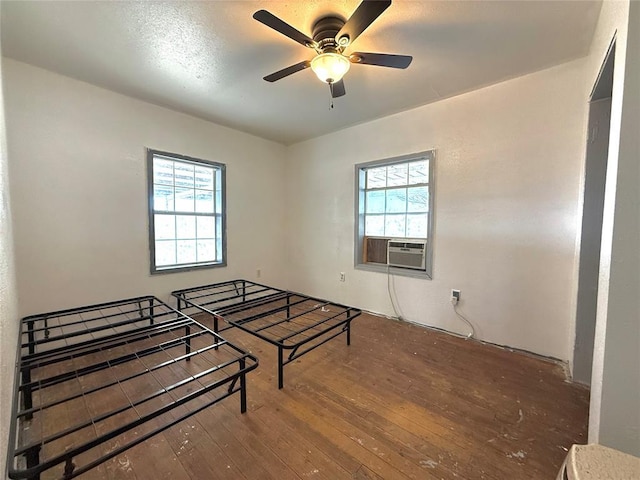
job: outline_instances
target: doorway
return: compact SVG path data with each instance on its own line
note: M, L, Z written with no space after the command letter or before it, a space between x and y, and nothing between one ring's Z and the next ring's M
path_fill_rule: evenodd
M576 332L574 350L573 380L590 386L592 367L596 320L601 239L609 138L615 50L615 38L610 47L590 97L585 172L583 213L582 219L576 321Z

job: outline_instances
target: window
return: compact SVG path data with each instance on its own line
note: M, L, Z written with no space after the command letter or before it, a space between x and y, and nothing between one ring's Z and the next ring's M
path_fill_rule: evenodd
M148 149L149 220L150 238L150 261L152 274L226 265L225 204L225 166L226 165Z
M434 152L430 151L396 158L365 163L356 165L356 207L355 264L357 268L375 271L391 272L396 274L431 278L432 268L433 176ZM386 250L390 247L389 259Z

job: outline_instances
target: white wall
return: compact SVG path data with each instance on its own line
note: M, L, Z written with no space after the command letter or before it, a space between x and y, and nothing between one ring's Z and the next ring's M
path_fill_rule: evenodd
M601 443L640 456L640 168L640 145L639 140L640 106L640 2L604 2L589 56L588 77L594 83L612 37L616 36L616 46L609 149L606 184L595 344L591 397L589 441Z
M237 277L255 278L255 268L262 268L264 281L392 315L385 275L353 269L354 196L354 164L436 148L436 207L433 281L395 278L402 314L410 320L466 334L447 301L451 287L462 289L461 311L473 322L481 339L571 360L574 333L577 260L575 243L579 228L587 96L614 32L618 35L603 246L589 439L640 455L640 369L638 223L638 83L638 4L606 1L603 8L589 57L286 148L280 145L135 100L11 60L4 61L8 142L13 212L9 210L6 182L7 152L2 149L0 224L0 338L2 378L11 378L17 323L10 212L13 216L21 315L147 293L166 299L171 289ZM148 275L145 146L223 162L228 165L228 268L159 276ZM8 388L2 390L0 442L6 442ZM340 271L347 272L346 283L339 282Z
M281 145L136 100L6 58L5 69L7 129L16 241L16 263L21 315L152 293L167 301L171 290L234 278L255 278L256 269L261 267L264 281L276 285L285 285L283 252L280 245L284 236L284 208L283 177L286 149ZM149 275L147 195L145 147L221 162L227 164L228 267L153 276Z
M0 477L6 477L6 455L12 399L18 328L17 295L13 255L13 238L10 203L8 169L8 159L6 143L3 85L4 81L2 65L0 63L0 376L2 383L0 390Z
M584 82L584 59L560 66L291 146L288 164L289 244L290 264L295 265L289 283L302 290L393 316L385 274L353 270L354 205L354 164L436 148L434 272L432 281L398 277L394 278L402 313L408 320L466 334L466 327L454 314L448 301L451 287L462 289L460 309L475 326L481 339L567 360L571 358L575 309L575 244L579 220L577 213L585 142L586 96L581 86ZM346 272L346 283L339 283L339 271Z

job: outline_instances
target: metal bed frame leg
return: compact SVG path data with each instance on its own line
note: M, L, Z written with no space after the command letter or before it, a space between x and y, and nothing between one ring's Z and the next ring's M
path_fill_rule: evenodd
M214 322L214 331L217 335L219 332L219 319L217 315L214 315L213 324ZM216 343L214 346L214 350L218 350L219 348L218 343L220 342L216 341Z
M190 361L192 357L188 356L191 352L191 338L189 337L191 330L189 325L185 325L185 337L186 335L185 347L186 361ZM152 304L153 300L150 300L150 312L151 324L153 324L153 308ZM177 310L182 312L182 302L179 297L177 300ZM185 304L186 306L186 301Z
M73 472L76 466L73 462L72 458L68 458L65 463L64 471L64 475L63 478L66 479L72 478Z
M31 384L31 370L28 366L22 370L22 382L24 385L22 399L23 397L23 406L25 410L31 409L33 407L32 392L32 388L26 385ZM25 420L31 420L33 416L32 412L25 415Z
M281 389L283 388L283 366L284 368L283 361L283 348L279 346L278 349L278 388Z
M348 321L347 324L346 332L347 342L347 346L350 346L350 337L351 339L350 331L351 321Z
M33 329L34 331L34 321L29 321L28 324L28 344L29 342L28 348L29 354L32 355L35 353L35 335Z
M240 377L240 385L241 407L241 413L245 413L247 409L246 388L246 373L242 373ZM243 372L246 366L246 362L244 358L239 361L240 368Z
M138 313L141 320L144 316L144 313L142 308L142 304L139 300L137 303L136 301L138 308Z
M154 323L154 301L155 300L151 299L149 301L149 308L150 324L153 325Z
M191 357L187 355L191 354L191 340L190 335L191 329L189 324L188 323L185 327L185 333L186 339L185 346L185 350L187 357L186 356L186 361L190 361Z
M27 450L25 454L26 458L27 466L28 469L35 467L39 464L39 454L41 449L41 445L37 445ZM40 474L35 475L37 476L29 477L33 480L40 480Z

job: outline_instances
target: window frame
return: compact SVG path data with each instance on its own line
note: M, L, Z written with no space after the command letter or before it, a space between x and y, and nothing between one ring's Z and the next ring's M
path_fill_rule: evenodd
M395 275L432 280L433 276L434 211L435 197L435 184L434 179L435 175L436 155L435 149L405 155L355 164L355 204L354 265L355 269L383 273L390 273ZM428 178L429 209L428 216L425 261L425 270L419 270L397 267L391 267L385 264L369 263L363 261L365 230L365 212L366 170L372 168L412 162L425 158L429 161ZM386 237L374 236L378 238L387 238L391 239L400 237Z
M227 266L227 257L226 182L226 164L153 149L147 148L147 171L148 223L150 272L152 275L182 272ZM222 261L215 261L199 262L187 264L180 264L157 267L155 259L155 216L156 212L154 208L154 172L153 163L156 156L166 157L170 160L220 169L221 200L222 206L220 215L221 221L221 239ZM174 211L175 215L210 216L214 218L218 215L215 211L215 194L214 197L214 211L212 215L196 212L189 212L183 213Z

